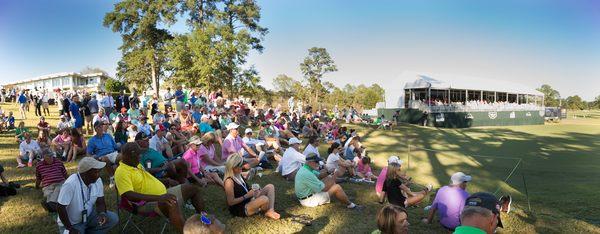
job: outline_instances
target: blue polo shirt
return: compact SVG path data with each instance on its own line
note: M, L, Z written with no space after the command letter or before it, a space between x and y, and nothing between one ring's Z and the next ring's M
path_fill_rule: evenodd
M23 94L21 94L18 99L18 102L22 104L25 103L26 103L27 99L25 95Z
M180 90L178 90L175 92L176 100L179 101L183 102L184 100L184 92Z
M100 138L99 136L95 135L88 140L86 152L91 155L95 155L96 158L109 154L113 152L117 151L117 146L113 138L108 134L104 133Z
M194 122L200 124L201 122L202 113L200 112L196 112L195 110L192 114L192 118L194 119Z

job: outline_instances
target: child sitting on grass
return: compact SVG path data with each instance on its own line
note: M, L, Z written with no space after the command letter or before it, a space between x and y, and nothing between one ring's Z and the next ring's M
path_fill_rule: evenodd
M363 179L367 182L371 182L372 181L377 180L377 176L372 173L372 170L370 166L371 161L370 157L366 156L365 156L358 162L357 167L357 176Z

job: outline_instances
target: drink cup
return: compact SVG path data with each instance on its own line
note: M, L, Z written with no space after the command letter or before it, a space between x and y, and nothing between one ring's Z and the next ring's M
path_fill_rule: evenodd
M256 184L252 184L252 186L251 186L253 190L259 190L260 189L260 185L255 183Z

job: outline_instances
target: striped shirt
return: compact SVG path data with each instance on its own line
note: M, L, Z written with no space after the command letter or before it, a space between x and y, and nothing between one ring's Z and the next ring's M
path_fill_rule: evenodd
M36 178L41 181L41 187L45 187L52 184L57 183L64 181L67 176L66 170L63 164L60 160L54 158L52 163L48 164L44 161L39 162L36 167Z

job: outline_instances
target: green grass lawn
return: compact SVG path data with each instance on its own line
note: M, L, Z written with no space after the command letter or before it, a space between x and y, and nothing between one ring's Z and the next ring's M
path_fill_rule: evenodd
M384 131L352 125L364 136L363 141L377 169L384 165L388 156L397 155L407 162L410 154L410 168L408 172L419 184L432 183L435 188L447 184L452 173L462 171L473 175L474 179L468 188L468 192L487 191L494 192L499 188L498 195L508 193L514 196L513 212L501 216L506 227L498 232L507 233L600 233L600 200L597 196L600 185L600 118L564 119L561 123L542 126L523 126L457 129L442 129L403 125L392 131ZM312 226L305 227L284 218L278 221L272 221L261 216L246 218L235 218L228 214L222 190L211 185L203 190L208 212L216 215L234 233L369 233L376 229L375 216L381 206L377 203L373 185L351 184L341 184L347 192L357 203L367 206L362 212L348 210L338 202L312 209L301 207L293 194L293 185L267 170L262 178L257 178L253 181L262 185L272 183L276 188L276 209L285 217L291 214L307 214L315 219ZM34 189L34 171L30 168L16 169L15 155L19 152L12 133L0 133L0 162L6 169L5 174L9 180L21 183L23 187L17 196L0 199L0 233L56 233L57 227L53 216L48 215L39 204L42 199L42 191ZM444 233L439 224L423 225L418 221L424 216L422 206L409 208L410 231L417 233ZM106 187L105 194L112 210L116 208L114 191ZM157 233L160 225L156 221L142 227L149 233ZM498 157L522 158L522 163L505 183L506 178L516 164L516 160ZM32 110L28 114L27 126L34 126L37 121ZM58 119L54 108L48 122L54 127ZM3 104L1 109L16 112L16 105ZM523 177L526 181L531 207L529 212ZM71 163L67 165L70 173L75 171L76 165ZM326 146L322 145L320 149L324 156ZM479 157L475 155L494 156L490 158ZM419 148L431 149L437 151L427 151ZM424 203L429 203L433 195Z

